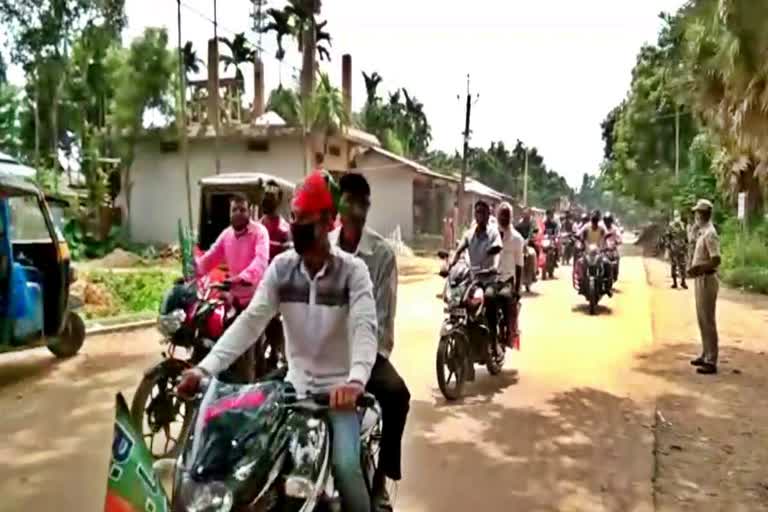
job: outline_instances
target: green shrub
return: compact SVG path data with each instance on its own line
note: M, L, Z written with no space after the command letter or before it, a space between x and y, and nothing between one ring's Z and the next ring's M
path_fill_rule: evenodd
M722 276L725 282L732 286L741 288L758 293L768 294L768 267L744 266L739 267L725 269Z
M722 269L723 280L730 285L761 293L768 293L768 222L757 222L744 229L737 219L732 218L723 224L721 238L723 258Z
M159 270L140 270L131 272L93 271L88 273L88 280L94 283L103 285L118 302L120 311L124 313L157 312L163 295L172 287L174 280L181 276L177 273Z

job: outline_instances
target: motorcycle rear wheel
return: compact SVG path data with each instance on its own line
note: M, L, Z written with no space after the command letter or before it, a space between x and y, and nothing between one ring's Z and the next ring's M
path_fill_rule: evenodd
M448 335L441 337L438 346L436 361L436 370L438 385L442 393L447 400L452 401L459 399L462 395L463 388L467 377L466 373L467 367L472 362L467 359L466 351L465 336L453 333ZM453 385L451 383L454 376Z

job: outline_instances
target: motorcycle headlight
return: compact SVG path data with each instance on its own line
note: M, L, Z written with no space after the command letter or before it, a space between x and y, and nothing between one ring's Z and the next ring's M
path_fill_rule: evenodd
M168 314L158 316L158 330L165 336L169 337L176 333L179 330L186 319L186 314L182 309L177 309Z
M192 485L186 488L181 498L184 506L183 510L190 512L230 512L233 505L233 494L223 482L210 482Z
M544 239L542 243L543 248L549 248L551 244L551 241L547 239Z

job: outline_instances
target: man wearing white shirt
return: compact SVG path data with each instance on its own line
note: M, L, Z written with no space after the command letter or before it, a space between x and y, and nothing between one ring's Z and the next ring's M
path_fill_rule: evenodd
M519 301L524 261L525 240L512 224L512 208L509 203L505 202L499 206L498 213L499 231L502 238L502 250L500 254L499 275L503 284L498 296L507 303L506 309L510 326L510 339L506 341L510 347L519 347L518 319L519 309Z

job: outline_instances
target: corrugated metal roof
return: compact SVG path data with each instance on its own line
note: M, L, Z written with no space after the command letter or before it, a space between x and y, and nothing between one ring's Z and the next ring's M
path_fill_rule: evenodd
M438 173L428 168L423 165L409 159L388 151L381 147L369 147L366 152L373 152L398 162L414 170L416 173L455 183L460 182L456 178ZM357 167L356 171L363 171L367 169L372 170L376 170L374 168Z

